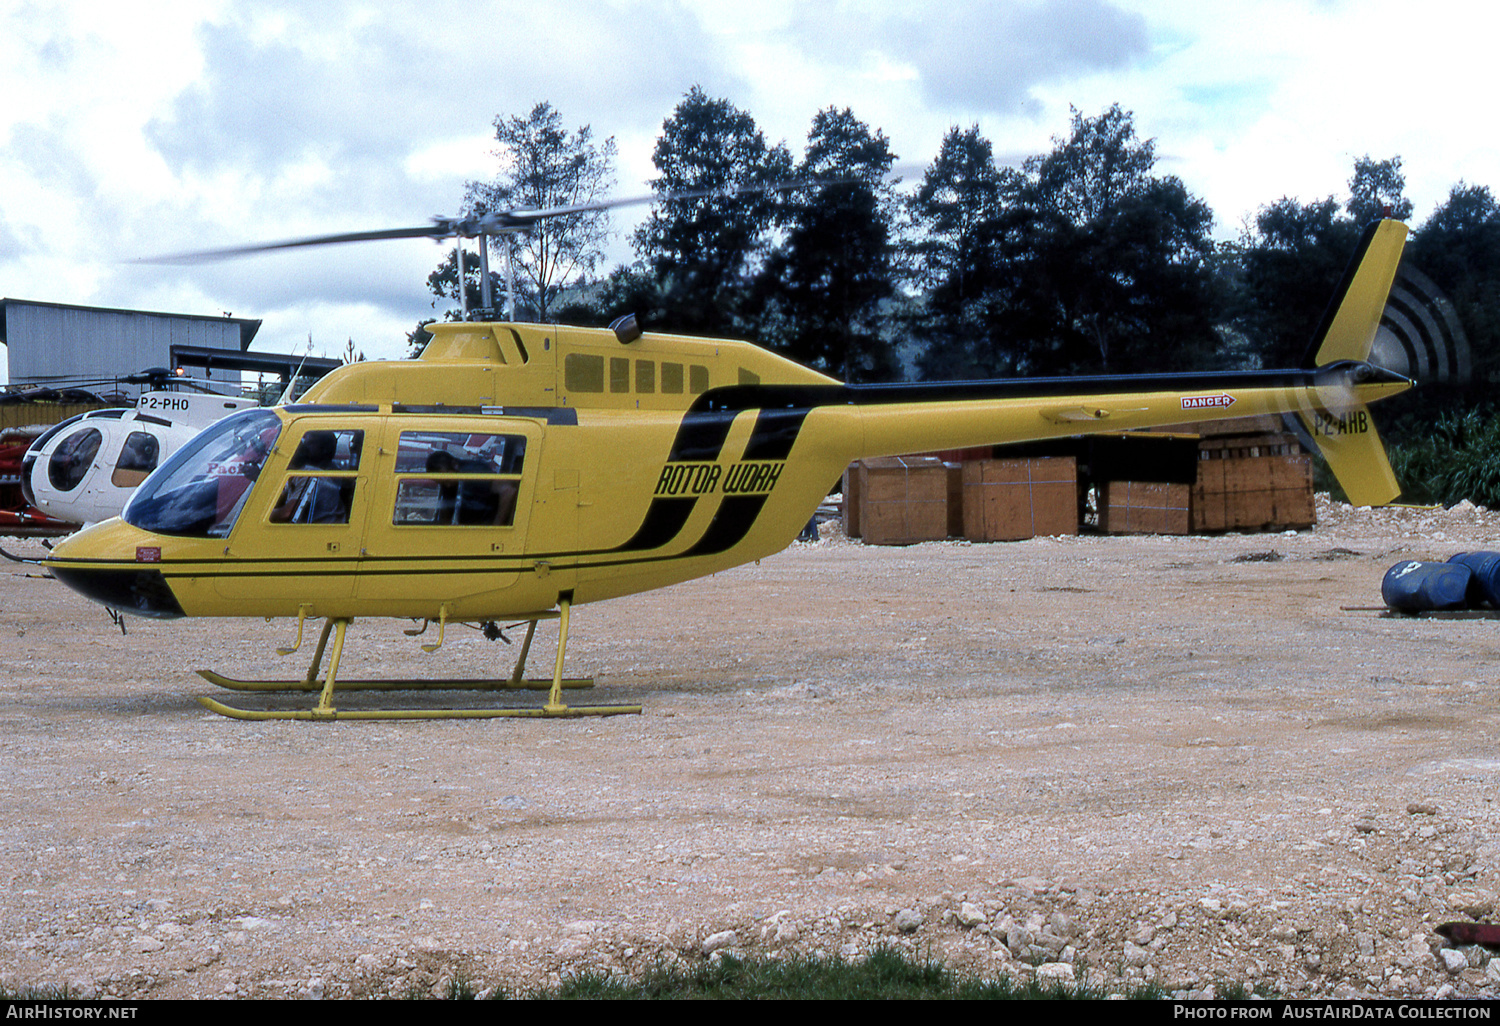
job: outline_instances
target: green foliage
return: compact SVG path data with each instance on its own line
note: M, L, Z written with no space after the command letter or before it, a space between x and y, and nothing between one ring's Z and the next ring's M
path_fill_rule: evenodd
M1253 229L1244 235L1235 249L1240 278L1232 292L1228 320L1233 332L1249 340L1255 363L1267 367L1295 367L1303 365L1320 321L1356 248L1361 232L1369 222L1390 213L1398 218L1411 216L1412 204L1402 196L1405 184L1399 157L1378 162L1367 156L1356 159L1350 185L1350 199L1341 207L1332 196L1304 204L1286 197L1259 210Z
M1402 159L1398 156L1380 162L1366 155L1355 160L1354 173L1350 181L1350 197L1345 208L1356 225L1362 226L1384 217L1405 221L1411 217L1414 207L1404 196L1405 179L1401 172Z
M509 209L540 210L594 203L611 197L615 183L613 168L617 149L612 137L596 144L588 124L570 133L563 128L560 114L547 102L538 103L526 117L497 117L494 122L501 172L491 183L469 182L466 209L472 213ZM512 260L517 276L518 299L537 321L548 321L550 307L563 286L595 273L609 234L607 211L593 210L545 219L518 236L499 236L493 243L503 259L504 246L512 246Z
M1452 188L1448 198L1416 232L1408 248L1407 259L1429 277L1445 294L1466 336L1472 360L1475 389L1482 390L1500 379L1500 208L1489 188L1460 183Z
M1017 188L1014 172L997 168L990 143L975 126L967 130L949 129L938 155L907 204L906 239L903 248L909 280L925 297L911 319L911 331L924 350L917 364L922 377L932 379L1000 377L1017 369L1004 329L1003 274L998 247L998 227L1007 199Z
M752 117L723 99L711 99L695 85L665 122L652 157L659 174L652 187L659 195L710 192L704 195L661 201L635 235L635 248L654 274L663 329L677 331L732 335L753 333L741 315L768 229L780 208L775 195L753 190L791 178L792 158L784 146L769 147Z
M1500 419L1492 406L1442 415L1426 431L1409 433L1410 440L1391 446L1390 456L1393 469L1402 488L1402 501L1415 503L1451 505L1465 499L1488 508L1500 508Z
M881 304L895 294L891 216L892 198L883 178L896 159L883 133L873 133L849 111L830 108L814 116L805 159L795 172L798 179L827 181L827 185L784 194L782 219L788 225L785 241L772 254L757 281L754 310L765 327L759 338L795 359L845 380L886 380L895 376L895 358L881 318Z
M1021 172L997 170L978 131L951 132L913 201L915 279L930 289L926 310L916 329L931 345L921 367L928 376L992 376L1006 371L1031 374L1196 369L1211 364L1220 340L1214 324L1218 310L1211 211L1175 178L1156 176L1154 143L1136 138L1132 115L1115 105L1094 119L1074 111L1071 133L1049 153L1028 160Z
M531 999L600 1000L663 1000L686 999L731 1000L862 1000L1105 999L1111 991L1094 984L1065 985L1033 982L1019 983L1005 976L985 978L955 972L930 957L914 957L891 947L878 947L864 960L798 955L780 959L727 957L687 966L658 964L629 979L590 970L567 978L558 988L529 993ZM1161 998L1158 988L1135 988L1127 997Z

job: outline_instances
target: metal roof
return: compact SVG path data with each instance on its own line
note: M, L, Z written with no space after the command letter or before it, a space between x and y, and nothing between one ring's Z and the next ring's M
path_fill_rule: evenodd
M7 312L10 306L30 306L82 312L113 314L203 322L227 322L238 326L240 335L239 346L241 351L247 350L263 322L259 319L237 318L226 315L217 317L176 313L78 305L10 298L0 298L0 342L8 344Z

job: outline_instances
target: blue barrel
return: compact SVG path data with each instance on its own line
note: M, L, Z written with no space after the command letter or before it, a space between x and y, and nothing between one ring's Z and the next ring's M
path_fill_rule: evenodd
M1466 565L1472 572L1468 598L1470 607L1477 608L1483 605L1500 608L1500 552L1482 552L1460 553L1449 558L1448 563Z
M1460 563L1446 563L1410 561L1397 564L1388 570L1382 583L1382 598L1390 608L1405 612L1448 610L1462 610L1468 608L1468 592L1473 575L1469 567Z

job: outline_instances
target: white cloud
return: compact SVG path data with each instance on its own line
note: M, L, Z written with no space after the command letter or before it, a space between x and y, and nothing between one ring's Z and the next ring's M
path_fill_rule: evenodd
M621 194L640 194L653 174L650 153L662 121L693 84L752 113L769 138L800 150L814 112L842 106L887 135L903 163L926 164L950 126L978 123L998 153L1041 153L1068 127L1070 106L1092 115L1116 102L1135 112L1139 134L1156 138L1162 165L1213 206L1226 235L1260 206L1287 194L1307 200L1342 192L1356 156L1402 156L1420 220L1460 178L1499 188L1500 151L1485 127L1493 89L1487 71L1500 13L1451 0L1338 2L1151 0L958 0L939 16L896 0L811 5L784 0L728 8L715 0L560 0L556 3L261 0L114 2L35 0L0 16L0 294L46 300L265 317L258 349L305 344L307 331L399 354L407 328L430 310L424 279L443 251L417 241L183 268L118 264L120 258L330 232L411 225L458 208L465 180L492 173L492 119L549 100L568 123L617 137ZM619 216L613 260L628 260L631 217Z

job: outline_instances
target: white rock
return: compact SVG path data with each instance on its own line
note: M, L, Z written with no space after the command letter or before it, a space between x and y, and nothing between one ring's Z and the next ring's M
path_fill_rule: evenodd
M1064 962L1054 962L1041 964L1036 970L1036 980L1041 981L1072 982L1076 979L1074 965Z
M1451 948L1444 948L1439 951L1439 955L1446 970L1451 973L1457 973L1469 967L1468 957L1462 952Z
M968 901L962 903L957 915L958 921L967 928L973 928L985 922L987 918L983 909Z
M735 930L726 930L711 935L702 942L701 951L703 955L708 956L719 950L732 947L737 944L738 939Z

